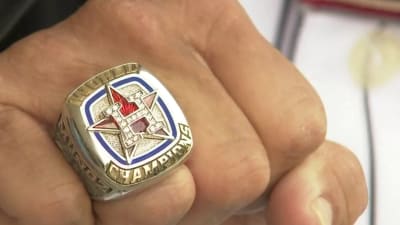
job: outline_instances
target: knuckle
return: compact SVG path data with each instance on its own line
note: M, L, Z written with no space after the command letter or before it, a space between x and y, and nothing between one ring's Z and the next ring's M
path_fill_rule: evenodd
M144 1L132 1L125 0L121 1L109 1L106 5L104 12L105 17L112 15L118 23L112 23L117 25L114 25L112 29L117 31L123 29L123 30L131 45L138 45L134 47L140 47L147 50L147 51L151 50L154 44L158 43L160 39L164 36L162 31L164 26L161 25L160 17L155 11L154 7L152 7L151 3Z
M128 21L138 23L142 25L151 25L153 20L149 19L153 17L147 13L141 12L144 11L149 11L146 7L146 3L142 1L131 1L123 0L121 1L111 1L107 2L107 5L106 10L116 16L116 18L122 21Z
M287 160L296 162L303 159L312 152L313 152L322 144L325 139L326 131L326 116L322 104L319 99L315 96L299 99L293 106L289 113L289 115L285 116L285 127L282 134L287 139L279 144L278 149L281 149L283 155Z
M195 44L199 45L200 49L204 51L209 45L214 44L214 41L218 42L220 38L220 35L228 35L226 34L235 35L238 33L238 24L243 18L243 13L239 11L240 7L234 1L224 0L219 1L208 1L202 8L202 13L193 13L199 16L208 15L207 19L202 26L206 29L204 30L199 29L198 26L193 26L192 24L198 25L199 19L197 19L189 26L192 34L192 39L195 40ZM193 11L198 11L198 9L193 9Z

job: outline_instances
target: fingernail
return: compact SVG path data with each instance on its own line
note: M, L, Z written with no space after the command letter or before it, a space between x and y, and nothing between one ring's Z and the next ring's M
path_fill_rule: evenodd
M312 208L319 219L320 221L320 225L332 225L333 221L333 210L331 205L327 199L320 197L315 200L314 200L312 204Z

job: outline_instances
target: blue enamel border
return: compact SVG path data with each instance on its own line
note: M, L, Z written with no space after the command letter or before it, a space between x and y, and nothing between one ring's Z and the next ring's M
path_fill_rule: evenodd
M146 154L137 158L134 158L130 163L125 160L118 155L107 143L104 139L99 133L100 132L95 132L95 136L99 142L108 153L116 160L120 163L124 165L132 165L138 163L151 157L163 150L169 145L174 141L172 140L167 140L156 148L150 151ZM89 125L93 125L94 123L90 110L91 105L100 98L106 95L105 89L101 89L92 97L86 102L84 107L87 120L89 123ZM113 87L117 88L127 83L136 82L140 84L149 92L151 92L155 90L142 79L138 77L129 77L117 82L112 85ZM177 134L177 129L174 121L166 105L159 95L157 101L167 118L172 130L172 135L176 140Z

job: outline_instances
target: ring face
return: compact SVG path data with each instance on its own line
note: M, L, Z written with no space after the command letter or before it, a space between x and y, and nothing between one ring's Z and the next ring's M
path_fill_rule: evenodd
M56 132L56 142L70 163L79 173L92 197L98 199L111 199L121 196L142 186L179 165L189 155L192 145L192 135L183 113L174 99L162 84L149 72L140 68L138 64L131 63L112 68L97 75L71 93L68 98Z
M94 93L84 105L86 123L88 123L88 130L92 132L94 141L99 142L104 150L112 157L115 162L124 166L130 166L144 162L152 156L166 149L177 137L177 125L173 117L161 96L147 83L142 79L138 77L131 77L127 76L117 82L106 84L104 88Z

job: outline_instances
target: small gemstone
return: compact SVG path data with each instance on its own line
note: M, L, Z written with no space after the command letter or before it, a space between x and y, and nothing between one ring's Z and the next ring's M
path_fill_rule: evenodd
M137 133L141 132L145 132L147 128L149 125L149 123L145 117L142 118L136 121L130 125L133 131L133 132Z
M118 106L116 105L115 105L111 108L115 111L118 110Z
M122 130L126 133L128 133L130 131L128 127L127 127Z
M169 134L163 129L161 129L157 131L156 134L167 136Z
M127 144L132 144L134 142L131 140L127 140Z
M138 136L134 136L133 139L134 141L138 141L139 139L139 137Z
M121 126L125 127L127 124L125 121L122 121L121 124ZM119 122L121 121L116 120Z
M155 99L156 101L156 95L157 97L156 93L153 92L153 93L143 98L143 100L147 107L149 107L149 108L153 106Z
M107 116L108 115L111 115L112 113L112 109L110 108L109 107L106 111Z
M101 121L96 125L95 124L94 128L107 129L115 129L119 127L117 125L111 117L109 117Z

